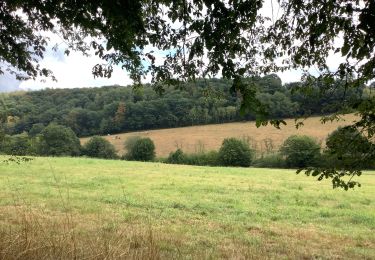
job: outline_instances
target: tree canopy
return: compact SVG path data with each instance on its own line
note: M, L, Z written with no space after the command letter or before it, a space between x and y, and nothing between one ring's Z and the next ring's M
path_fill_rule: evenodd
M150 72L155 82L211 76L221 73L224 78L236 78L244 76L253 76L263 72L296 68L305 69L315 65L323 73L330 73L326 61L330 51L339 52L346 58L332 75L346 77L356 73L359 80L370 80L374 78L375 12L375 3L371 1L340 0L277 1L203 0L171 0L71 1L55 0L33 1L17 1L5 0L0 3L1 43L0 55L1 60L24 74L17 75L34 78L40 74L47 77L51 72L38 66L38 59L43 57L48 41L48 36L44 33L50 31L59 34L66 44L66 54L71 50L78 50L87 53L91 48L106 64L99 64L93 68L94 75L110 77L113 65L120 64L130 73L135 81L140 81L144 74ZM151 46L164 52L161 63L151 50ZM262 13L262 7L267 4L271 4L272 14L268 16ZM278 57L285 61L282 66L277 63Z
M53 77L53 73L47 68L40 67L39 62L44 55L49 41L47 32L53 32L59 35L65 44L65 54L75 49L87 55L92 51L104 61L92 68L94 76L110 77L115 65L119 65L128 72L135 83L139 84L146 75L151 75L154 88L162 93L165 84L173 84L178 86L181 81L218 76L232 80L232 91L240 94L242 98L241 112L254 111L258 116L258 124L266 123L267 109L257 97L255 83L243 79L279 71L296 68L305 71L304 80L313 86L320 85L319 91L328 95L335 90L334 78L344 81L346 89L357 88L375 78L375 2L371 0L325 0L281 0L277 1L247 0L122 0L116 1L96 0L69 1L57 0L29 1L6 0L0 2L0 71L8 70L20 79L35 78L39 76ZM375 100L371 97L366 97L356 101L348 100L344 92L340 105L343 111L349 107L357 109L361 118L354 124L366 138L371 139L375 133L374 120ZM343 58L337 70L331 71L327 63L327 57L333 53L339 53ZM271 4L271 15L265 15L262 9L267 4ZM316 68L319 75L311 75L308 70L312 67ZM278 127L284 121L272 120L269 122ZM310 87L304 87L303 91L309 92ZM323 120L338 118L334 116Z

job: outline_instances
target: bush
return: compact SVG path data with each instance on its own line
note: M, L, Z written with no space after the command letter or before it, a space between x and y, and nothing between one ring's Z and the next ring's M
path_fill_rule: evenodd
M218 152L216 151L210 151L205 153L203 152L192 154L184 154L182 150L178 148L175 152L171 153L165 162L167 163L176 164L196 165L203 166L217 166L219 165Z
M14 135L12 136L6 135L3 140L2 144L1 151L2 152L9 155L20 155L18 156L29 155L30 145L29 139L27 134L23 133L23 134Z
M150 138L139 138L133 138L129 141L127 140L125 144L127 151L125 158L129 160L144 161L152 161L155 157L155 146L153 142Z
M127 153L129 153L132 149L133 151L133 148L136 142L142 138L139 136L130 136L125 140L124 145L124 147Z
M116 159L117 157L116 151L114 146L107 140L102 137L97 136L93 136L83 147L83 154L87 156L92 157L108 159Z
M277 154L269 154L257 159L255 159L252 165L255 167L266 168L286 168L286 164L285 160L280 154L276 153Z
M205 153L204 152L203 160L205 164L205 165L212 166L220 166L219 153L216 151L210 151Z
M293 135L286 139L280 148L280 152L285 158L286 165L289 167L296 167L300 168L310 166L316 166L319 161L320 157L320 145L312 138L308 136L301 136Z
M53 156L79 156L81 148L80 142L78 138L72 130L71 128L55 124L50 124L41 132L39 137L38 152L40 155Z
M229 138L224 140L218 154L220 163L225 166L237 166L246 167L250 166L254 156L255 151L249 147L248 143L242 141L235 138Z
M352 169L355 168L373 168L374 166L373 158L370 158L365 155L369 154L373 154L374 145L368 141L366 137L361 134L358 130L350 126L347 127L339 128L333 132L327 137L326 144L326 148L324 152L324 161L326 166L334 166L338 168Z
M182 150L181 149L177 149L175 152L171 152L168 157L166 161L166 163L175 164L186 164L186 157Z
M186 155L186 160L185 164L191 165L208 166L216 166L220 165L217 151L208 151L210 152L202 153L190 154Z

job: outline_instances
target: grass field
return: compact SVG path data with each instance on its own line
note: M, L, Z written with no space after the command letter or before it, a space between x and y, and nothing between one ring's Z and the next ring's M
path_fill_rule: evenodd
M202 150L218 150L224 138L233 137L244 138L250 138L252 143L259 152L264 152L266 149L264 141L270 138L275 150L279 147L285 139L294 134L313 136L319 142L324 143L326 136L338 127L352 123L357 118L352 114L344 116L345 121L321 124L320 117L313 117L309 118L304 121L304 127L296 130L293 118L286 120L287 125L283 126L281 130L275 128L271 126L257 128L254 122L245 122L207 125L167 129L144 131L104 136L107 139L113 144L120 154L124 153L123 145L125 140L130 136L137 136L150 137L155 143L157 156L163 157L167 157L170 152L174 151L178 148L182 148L184 152L191 153L195 153ZM89 139L83 137L80 142L84 143Z
M363 187L352 191L332 190L330 182L317 182L312 178L298 175L292 170L277 170L271 169L199 167L150 163L73 158L36 158L31 162L24 164L0 164L0 259L168 259L172 258L185 259L375 259L375 172L367 172L359 179Z

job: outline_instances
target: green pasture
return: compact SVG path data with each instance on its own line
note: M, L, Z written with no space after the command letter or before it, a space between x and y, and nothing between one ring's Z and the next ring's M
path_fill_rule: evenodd
M205 167L77 158L35 158L32 162L19 164L0 164L0 224L3 231L10 227L16 229L19 222L15 220L21 211L36 212L42 217L70 216L78 233L82 234L94 229L118 230L125 227L134 230L145 230L152 235L161 258L245 258L308 258L324 259L339 258L375 258L375 172L365 172L358 180L362 183L362 187L351 191L333 190L330 181L317 182L314 178L296 174L293 170Z

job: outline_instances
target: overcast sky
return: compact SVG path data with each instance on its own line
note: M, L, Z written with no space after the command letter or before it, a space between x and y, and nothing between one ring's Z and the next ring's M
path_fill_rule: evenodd
M39 80L18 81L13 76L8 74L0 75L0 92L3 92L17 90L35 90L45 88L65 88L88 87L116 85L128 85L132 83L126 72L115 66L111 79L101 78L94 78L91 71L92 67L102 61L94 55L88 57L84 56L80 53L72 51L69 56L64 55L62 49L55 51L52 50L52 46L59 42L59 38L57 36L49 35L51 39L51 45L45 54L45 58L40 62L41 66L52 70L57 79L57 83L50 80L43 82ZM294 71L296 70L277 73L284 83L292 82L300 80L301 75L301 71ZM328 64L331 70L335 70L340 62L342 61L339 55L331 55L328 60ZM270 6L265 5L262 11L263 14L268 14L272 13ZM314 73L314 68L310 72Z

